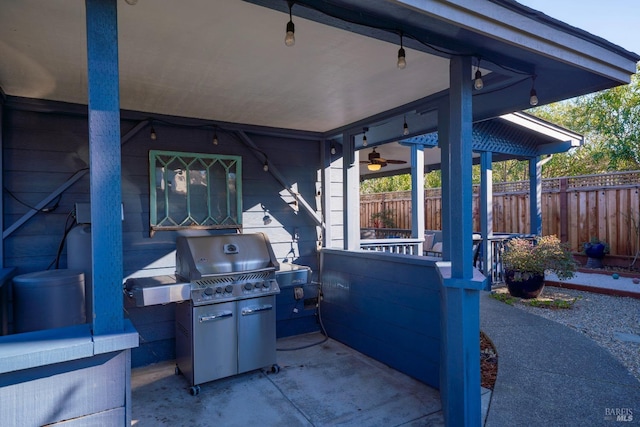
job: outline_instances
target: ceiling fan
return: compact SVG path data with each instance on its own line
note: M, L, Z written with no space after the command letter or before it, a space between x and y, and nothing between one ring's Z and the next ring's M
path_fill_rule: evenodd
M360 163L367 164L367 168L371 171L375 171L379 170L383 167L387 166L389 164L403 164L408 162L401 160L385 159L380 156L380 153L377 152L375 148L373 148L371 153L368 154L368 161L360 161Z

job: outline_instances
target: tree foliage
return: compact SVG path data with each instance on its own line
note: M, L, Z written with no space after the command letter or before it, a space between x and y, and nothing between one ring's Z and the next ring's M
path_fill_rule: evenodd
M622 170L635 170L640 169L640 110L640 78L638 72L631 77L631 84L621 86L531 110L532 114L585 135L585 142L583 146L561 155L556 155L546 168L555 176L585 174ZM637 70L640 72L640 63Z

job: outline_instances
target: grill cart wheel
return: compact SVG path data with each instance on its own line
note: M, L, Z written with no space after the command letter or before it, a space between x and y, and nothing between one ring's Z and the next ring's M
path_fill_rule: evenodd
M197 396L200 392L200 386L197 385L195 386L190 387L190 394L193 396Z
M175 372L174 370L175 375L180 375L181 373L181 372L178 366L176 364L175 368Z
M273 364L271 368L271 372L275 374L279 373L280 369L279 365L277 364Z

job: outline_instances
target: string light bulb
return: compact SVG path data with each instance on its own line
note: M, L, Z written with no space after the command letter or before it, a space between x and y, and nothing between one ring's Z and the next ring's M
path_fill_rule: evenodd
M531 106L535 106L538 105L539 101L537 95L537 93L535 87L535 80L537 76L533 74L532 79L532 87L530 93L530 97L529 102Z
M336 149L335 145L331 144L330 151L331 155L335 155L336 153Z
M400 48L398 51L397 68L402 69L406 68L407 63L406 60L406 54L405 50L403 46L403 35L404 34L400 33Z
M478 57L478 61L474 79L474 86L475 90L481 90L484 86L484 84L482 78L482 73L480 70L480 63L481 59L479 58Z
M482 78L482 74L480 70L478 69L475 74L474 84L474 88L477 90L479 90L483 89L484 86Z
M213 139L212 141L213 145L218 145L219 143L218 137L217 135L217 131L218 130L214 129L214 134Z
M150 139L155 141L157 139L157 135L153 126L151 126L150 133Z
M406 120L406 116L404 116L403 131L403 135L405 136L409 134L409 128Z
M368 129L369 128L365 128L367 127L363 128L363 133L362 144L365 148L368 144L366 133Z
M268 172L269 171L268 160L265 160L263 166L263 170L264 172Z
M286 26L286 30L285 43L286 46L290 47L295 45L295 26L292 20L292 13L293 1L288 1L289 11L289 15L290 19Z

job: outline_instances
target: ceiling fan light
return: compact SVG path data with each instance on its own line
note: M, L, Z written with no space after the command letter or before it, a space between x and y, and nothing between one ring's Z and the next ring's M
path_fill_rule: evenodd
M377 163L371 163L367 165L367 169L370 171L377 171L381 169L382 165Z

